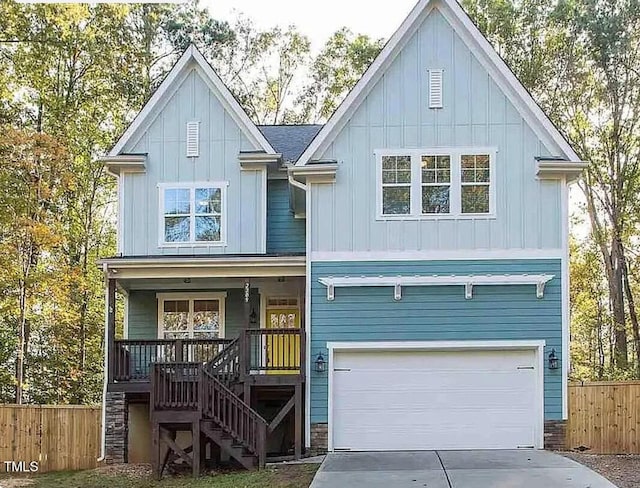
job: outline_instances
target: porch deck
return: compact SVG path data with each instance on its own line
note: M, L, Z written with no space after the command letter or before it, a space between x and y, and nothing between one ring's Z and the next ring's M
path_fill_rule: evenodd
M192 466L194 475L201 473L201 462L209 462L218 465L222 451L240 465L252 470L264 466L270 442L276 440L283 449L297 458L301 458L303 446L303 403L305 376L306 330L297 327L302 321L285 321L292 328L269 328L275 321L263 322L263 328L252 328L250 286L245 282L242 310L242 326L231 332L237 337L220 339L116 339L116 280L109 277L107 293L108 392L125 392L125 398L142 403L148 403L151 432L151 455L155 476L160 477L168 464L179 459ZM181 447L176 441L179 432L189 432L192 443L188 448Z
M205 365L222 357L222 353L232 345L238 350L233 363L224 374L233 374L233 382L238 383L292 385L304 381L304 365L305 335L303 329L275 329L244 329L236 339L158 339L148 340L114 339L109 364L108 391L135 392L150 392L153 366L159 363L185 363Z

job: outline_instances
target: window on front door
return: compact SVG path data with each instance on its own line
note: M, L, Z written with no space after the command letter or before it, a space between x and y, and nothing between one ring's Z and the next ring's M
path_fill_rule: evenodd
M222 338L224 334L224 294L189 296L170 294L159 294L159 337L165 339L209 339Z

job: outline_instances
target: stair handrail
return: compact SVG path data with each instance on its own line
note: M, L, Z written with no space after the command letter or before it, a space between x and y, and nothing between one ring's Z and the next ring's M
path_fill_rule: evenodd
M257 456L260 467L264 466L266 455L266 439L268 423L259 413L241 399L215 376L203 367L201 371L200 387L200 406L203 417L213 420L221 428L239 442L253 454Z
M236 381L240 373L239 355L239 341L237 337L230 342L211 360L206 363L204 369L208 373L217 377L222 380L225 386L229 386L235 381Z

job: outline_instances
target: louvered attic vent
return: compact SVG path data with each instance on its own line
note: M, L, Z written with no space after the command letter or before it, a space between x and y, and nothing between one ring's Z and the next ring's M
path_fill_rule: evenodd
M435 109L436 108L443 108L443 69L429 69L429 108Z
M195 121L193 122L187 122L187 157L199 157L199 122Z

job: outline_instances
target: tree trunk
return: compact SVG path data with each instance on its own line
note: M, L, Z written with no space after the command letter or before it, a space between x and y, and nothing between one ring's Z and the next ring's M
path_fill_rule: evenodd
M629 269L626 257L623 253L622 257L624 265L623 271L624 277L624 287L631 321L633 338L635 347L634 347L636 359L636 372L635 370L636 377L640 378L640 329L636 310L635 306L635 302L629 280Z
M24 367L24 363L26 344L26 281L21 280L20 285L19 308L18 339L18 344L16 364L16 375L15 398L15 404L23 404Z
M605 322L603 319L603 310L604 308L601 300L599 296L599 289L596 289L597 311L597 328L596 332L598 365L597 372L597 377L600 381L604 378L605 362L606 357L605 354L603 339L603 329Z
M610 296L613 322L614 344L614 366L621 369L626 369L628 366L628 348L626 326L625 299L624 292L624 271L625 267L623 246L620 239L613 237L611 244L611 263L612 275L609 284Z

